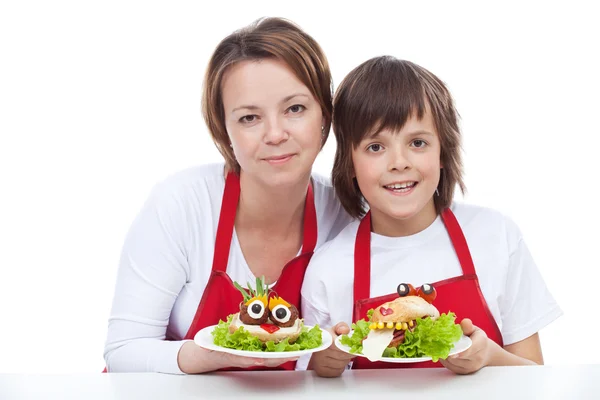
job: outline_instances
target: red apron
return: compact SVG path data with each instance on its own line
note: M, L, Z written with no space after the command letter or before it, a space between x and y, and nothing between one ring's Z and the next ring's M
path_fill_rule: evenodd
M219 320L226 320L228 315L239 312L239 307L242 297L240 293L234 286L232 281L226 272L237 207L240 194L240 184L239 177L233 173L229 173L226 180L216 237L212 271L194 318L184 339L193 339L196 333L205 327L218 324ZM311 258L317 241L317 221L312 188L309 184L306 199L304 213L304 234L301 254L286 264L280 276L272 290L289 303L296 305L301 315L301 289L306 269ZM293 370L296 362L289 362L275 368L257 367L250 369L280 369ZM243 370L237 368L231 370Z
M462 269L462 275L430 284L437 290L437 296L433 303L441 313L454 312L458 321L467 318L471 319L474 325L484 330L489 338L501 346L503 345L501 333L492 315L482 294L469 249L463 233L456 218L450 209L445 209L441 216L457 255ZM369 211L360 223L356 237L354 259L354 302L353 321L365 318L369 309L375 308L381 304L392 300L398 297L397 292L375 298L370 298L370 253L371 219ZM363 357L355 357L352 368L358 369L444 367L439 363L434 363L430 361L415 363L397 363L371 362Z

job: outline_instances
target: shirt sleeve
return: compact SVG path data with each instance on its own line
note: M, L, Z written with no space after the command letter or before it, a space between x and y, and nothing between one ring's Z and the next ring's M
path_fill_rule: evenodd
M128 233L123 247L118 270L114 297L108 327L107 339L104 352L105 361L109 372L157 372L182 374L177 361L178 352L184 341L166 341L166 331L173 306L178 295L188 279L189 271L184 243L185 215L181 199L164 183L156 186L145 205L134 221Z
M528 338L562 315L562 311L549 291L517 226L511 221L507 219L507 231L510 255L505 289L499 300L502 323L502 333L504 345L512 344Z

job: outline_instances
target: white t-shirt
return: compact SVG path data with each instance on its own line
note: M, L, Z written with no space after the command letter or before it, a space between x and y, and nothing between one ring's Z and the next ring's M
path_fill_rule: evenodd
M104 356L109 371L181 373L177 363L177 354L195 314L211 272L216 233L225 183L223 164L214 164L187 169L172 176L156 186L131 227L124 244L119 267ZM323 177L313 174L313 187L318 226L317 248L334 237L352 220L341 206L329 181ZM233 281L246 282L256 280L245 261L234 229L230 251L227 272ZM165 341L166 336L174 341Z
M540 273L534 262L519 230L512 220L493 210L454 202L452 209L466 237L484 297L499 328L505 345L520 341L534 334L563 313L548 290ZM416 287L424 283L432 283L463 274L461 267L442 219L440 215L431 225L419 233L406 237L387 237L371 233L371 298L394 293L399 283L406 282ZM312 258L306 273L302 291L302 312L306 324L329 328L342 321L351 324L353 307L354 247L359 220L350 224L333 240L320 248ZM308 359L300 359L297 369L305 369Z

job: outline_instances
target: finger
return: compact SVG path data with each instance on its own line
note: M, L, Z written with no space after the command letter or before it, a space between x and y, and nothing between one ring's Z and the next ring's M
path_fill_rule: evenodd
M340 367L322 366L317 369L315 369L316 374L321 377L328 378L339 377L344 371L345 370L345 366Z
M344 322L339 322L341 323L336 324L333 329L336 335L341 335L348 334L350 331L350 329L348 325Z
M472 358L476 354L484 350L487 344L488 338L484 331L477 327L478 326L473 326L475 330L471 333L470 337L472 344L468 349L460 353L448 357L452 359L459 358Z
M469 373L469 370L462 366L459 366L454 364L448 360L441 360L440 358L440 361L444 367L453 372L457 374L459 374L464 375Z
M464 335L469 336L474 332L475 328L475 327L470 319L466 318L461 321L460 325L464 334Z
M293 359L267 359L269 360L265 360L265 362L263 365L267 367L276 367L281 365L287 362L292 361L296 361Z
M341 352L336 352L336 353L324 355L323 359L329 359L348 363L350 361L355 357L345 353Z
M323 362L318 364L319 365L315 365L315 369L322 369L326 368L333 369L345 369L348 364L348 360L334 360L328 359L330 360L323 360Z
M472 346L468 349L462 352L449 356L448 359L453 360L471 360L477 358L483 350L483 347L480 345L476 345Z

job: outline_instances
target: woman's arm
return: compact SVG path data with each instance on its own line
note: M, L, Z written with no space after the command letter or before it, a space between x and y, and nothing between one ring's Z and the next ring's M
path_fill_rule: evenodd
M184 341L165 341L167 328L174 304L189 275L185 245L185 229L184 212L181 201L170 187L164 183L156 186L146 203L132 224L124 243L118 269L112 308L109 320L107 339L105 347L105 361L110 372L153 372L182 373L178 366L177 356Z

